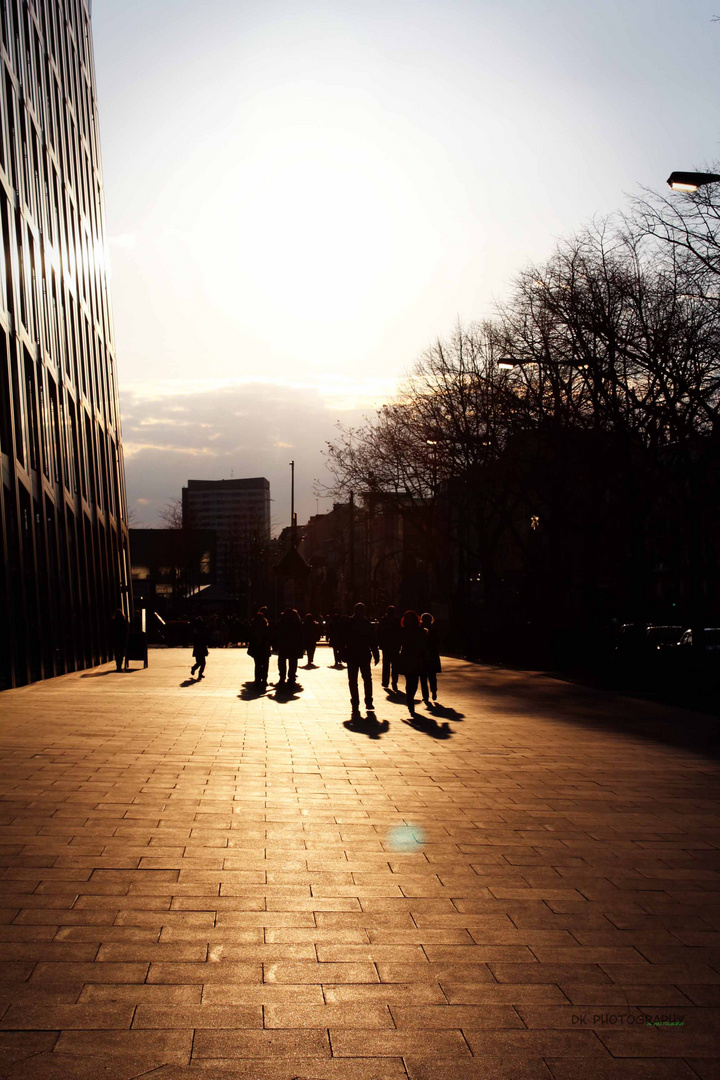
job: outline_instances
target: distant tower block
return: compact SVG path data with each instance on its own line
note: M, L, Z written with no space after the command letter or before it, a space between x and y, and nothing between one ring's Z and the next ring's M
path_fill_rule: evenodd
M269 545L271 530L270 484L267 479L259 477L221 480L189 480L182 492L183 524L186 528L215 530L217 537L217 580L219 585L231 592L238 588L238 574L242 575L254 560L254 554Z
M128 537L113 333L105 258L104 210L89 0L9 0L0 4L0 120L0 222L5 258L0 267L0 519L3 549L0 561L0 624L7 641L0 643L0 687L14 686L98 663L110 656L109 619L117 606L130 611Z

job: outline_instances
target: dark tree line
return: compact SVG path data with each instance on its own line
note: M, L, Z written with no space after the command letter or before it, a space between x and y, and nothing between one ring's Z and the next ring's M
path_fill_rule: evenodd
M451 601L455 625L482 638L539 639L607 624L612 620L659 620L697 624L720 615L720 594L717 587L720 417L720 184L686 196L643 195L622 216L593 224L559 245L547 262L522 270L510 297L493 320L457 328L425 350L394 400L359 429L341 431L327 452L334 493L391 498L426 540L434 594Z

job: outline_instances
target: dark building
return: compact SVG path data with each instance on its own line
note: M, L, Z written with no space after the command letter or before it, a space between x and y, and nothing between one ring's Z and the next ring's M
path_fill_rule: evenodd
M181 610L203 590L215 583L215 564L216 536L213 531L181 529L130 529L132 560L133 595L136 608L144 608L150 614L157 613L163 617L172 617Z
M0 263L0 512L3 548L0 575L0 618L9 640L0 651L0 686L14 686L95 664L108 659L108 620L118 605L129 611L129 558L114 345L105 256L103 193L88 0L4 0L0 5L0 224L5 258Z
M189 480L187 486L182 489L183 528L213 530L217 536L217 582L228 593L248 598L254 583L258 577L270 542L271 519L270 508L270 486L267 479L260 477L216 480Z

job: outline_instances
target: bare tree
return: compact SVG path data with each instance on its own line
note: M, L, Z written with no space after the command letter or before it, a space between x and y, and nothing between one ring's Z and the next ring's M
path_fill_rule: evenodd
M643 235L654 241L655 258L663 264L672 264L685 281L684 294L720 302L720 184L715 183L700 187L697 192L665 196L649 189L633 201L628 219L628 227L633 233ZM707 171L720 172L720 162L707 166Z
M183 528L183 519L182 502L181 498L176 498L169 501L159 513L159 517L163 522L166 528L179 530Z
M562 609L561 593L570 606L606 608L613 595L640 609L653 592L652 566L702 564L698 536L715 533L715 522L699 511L700 493L718 487L711 464L720 408L720 308L706 288L715 240L709 227L701 275L694 250L666 245L633 218L599 221L561 244L546 263L525 269L497 319L465 327L458 325L447 339L437 341L421 356L395 400L357 430L342 430L328 451L333 493L380 493L422 524L436 557L447 562L457 555L459 589L482 578L485 602L494 595L496 612L522 594L518 603L535 610Z

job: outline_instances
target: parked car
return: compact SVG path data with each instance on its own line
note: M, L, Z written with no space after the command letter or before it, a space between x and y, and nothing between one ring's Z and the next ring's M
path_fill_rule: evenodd
M672 646L677 646L684 631L684 625L635 624L623 624L619 629L617 639L616 652L619 656L631 659L637 659L654 655L657 651Z
M720 651L720 628L716 627L705 627L703 633L704 638L703 645L704 651L709 652ZM693 633L692 629L686 629L677 643L679 647L686 648L693 646Z
M683 632L682 626L676 625L651 625L646 627L645 634L647 644L649 648L659 650L669 646L675 646Z

